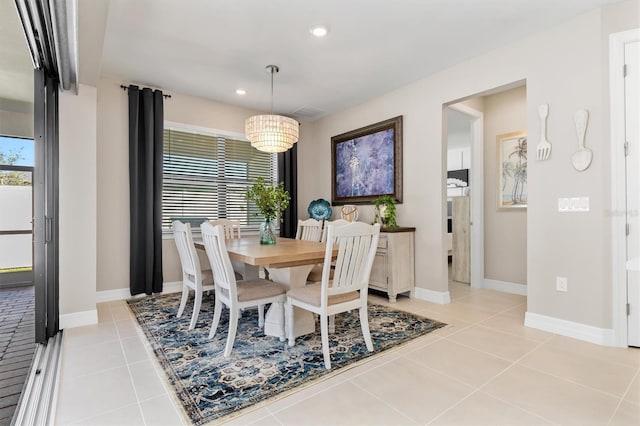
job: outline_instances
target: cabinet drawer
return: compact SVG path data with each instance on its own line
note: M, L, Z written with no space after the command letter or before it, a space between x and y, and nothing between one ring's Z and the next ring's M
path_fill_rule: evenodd
M385 235L380 235L379 238L377 247L380 248L386 249L388 247L388 243L387 236Z

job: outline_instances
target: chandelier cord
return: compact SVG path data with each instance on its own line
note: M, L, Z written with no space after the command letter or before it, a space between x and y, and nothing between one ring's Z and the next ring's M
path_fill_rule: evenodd
M274 71L275 71L273 67L270 68L271 74L271 103L270 112L273 116L273 112L274 94Z

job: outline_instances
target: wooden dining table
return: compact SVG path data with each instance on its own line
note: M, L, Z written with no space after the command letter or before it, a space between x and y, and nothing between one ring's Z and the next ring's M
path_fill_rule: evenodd
M304 286L307 278L314 265L324 262L326 247L325 243L278 237L275 245L260 245L258 237L243 237L243 238L227 240L226 247L230 258L235 265L241 265L238 271L245 280L258 278L259 267L267 267L272 280L292 288ZM281 338L289 338L282 334L282 330L287 330L284 326L284 307L277 304L272 304L265 317L264 334ZM294 331L294 337L315 332L315 318L311 312L295 308L294 316L295 320ZM200 241L195 241L196 248L204 250L204 244ZM337 247L332 256L337 256Z

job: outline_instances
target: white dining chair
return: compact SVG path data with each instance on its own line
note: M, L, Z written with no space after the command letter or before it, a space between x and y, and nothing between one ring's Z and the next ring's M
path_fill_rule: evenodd
M322 238L323 232L323 222L312 218L305 220L298 220L298 221L295 239L301 240L310 241L320 242Z
M360 222L356 222L341 226L328 225L327 242L322 280L318 283L290 289L287 293L287 310L288 343L291 347L296 343L293 336L294 314L294 306L318 314L320 318L322 350L326 370L331 368L330 354L328 338L329 329L328 324L329 316L358 308L363 337L368 351L373 351L373 345L369 331L367 307L367 299L369 278L377 247L380 229L380 224L370 225ZM335 264L334 278L330 281L329 274L335 245L339 248Z
M214 315L209 335L209 339L215 335L219 322L223 305L227 306L229 310L229 327L227 340L223 356L227 357L231 354L236 334L240 309L252 307L258 307L259 315L259 327L264 326L264 315L263 306L268 303L284 303L286 299L286 292L287 286L263 279L257 279L237 281L234 273L226 247L223 226L214 226L206 222L201 225L201 232L206 253L212 268L215 286L215 298ZM280 336L284 336L284 328ZM284 317L280 323L284 324Z
M308 282L319 282L322 278L323 268L323 264L318 264L313 267L308 276L307 279ZM343 219L338 219L334 221L325 221L323 230L322 235L321 242L326 242L326 240L328 225L339 226L346 225L352 222ZM333 267L330 271L330 279L334 278L333 277Z
M239 220L235 220L227 219L222 218L222 219L209 220L209 223L213 226L222 225L224 230L225 239L229 240L230 239L237 239L241 238L241 224Z
M184 312L191 288L195 293L195 298L193 311L189 329L190 330L194 329L198 318L204 291L214 290L213 279L213 275L211 270L202 270L192 236L190 224L179 221L172 221L172 228L175 242L181 263L182 269L182 295L180 305L176 316L180 318Z
M228 240L238 239L242 237L241 230L241 224L239 220L232 220L223 218L223 219L208 220L212 226L222 225L223 227L225 239ZM245 265L241 262L232 260L232 265L236 275L236 279L240 280L244 278L244 271Z

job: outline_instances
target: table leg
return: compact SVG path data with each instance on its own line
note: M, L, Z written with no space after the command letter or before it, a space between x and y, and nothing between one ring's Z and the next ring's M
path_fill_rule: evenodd
M231 261L234 271L235 271L242 275L243 280L257 279L259 275L259 266L250 265L243 262L237 261L232 259Z
M272 281L287 285L290 288L305 286L307 277L314 265L303 265L301 266L282 268L276 268L268 267ZM286 337L281 335L284 328L284 322L285 314L283 305L272 304L267 313L265 319L265 335L273 336L281 338ZM315 332L315 318L313 313L296 307L294 313L295 324L294 327L294 338L296 337Z

